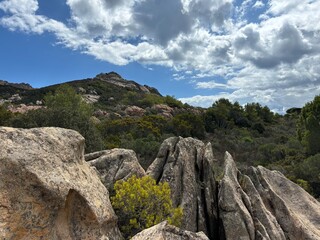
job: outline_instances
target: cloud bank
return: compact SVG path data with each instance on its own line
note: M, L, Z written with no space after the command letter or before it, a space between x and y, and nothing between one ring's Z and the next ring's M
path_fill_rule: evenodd
M0 25L14 31L41 34L48 32L55 34L58 43L69 48L91 55L98 59L118 65L125 65L131 62L138 62L144 65L156 65L170 68L175 72L173 78L187 81L198 89L212 90L212 95L204 96L190 96L181 100L188 103L207 107L211 105L213 100L223 97L242 103L256 101L278 111L294 106L301 106L320 92L320 0L257 0L234 1L227 0L66 0L71 18L63 22L38 14L39 5L37 0L2 0L0 4L0 9L3 13L0 19Z

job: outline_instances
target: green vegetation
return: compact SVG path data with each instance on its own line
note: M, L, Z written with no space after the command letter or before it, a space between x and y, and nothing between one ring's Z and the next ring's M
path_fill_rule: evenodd
M305 105L302 109L296 108L289 109L284 116L273 113L269 108L258 103L249 103L242 107L238 102L233 103L226 99L221 99L215 102L208 109L194 108L182 103L171 96L162 97L155 89L149 93L135 88L117 86L108 82L95 78L87 80L70 82L62 86L58 85L39 89L28 90L16 89L11 86L0 87L1 98L8 99L12 94L19 93L22 98L18 103L30 104L42 99L46 108L27 112L26 114L12 113L6 109L6 105L0 106L0 124L4 126L22 127L27 128L33 127L54 126L74 129L80 132L86 139L86 152L118 147L132 149L136 152L142 166L146 169L154 159L163 140L171 136L193 137L211 143L217 159L222 159L225 151L229 151L233 156L239 168L245 168L249 165L261 165L280 171L293 181L299 184L316 197L320 197L319 157L320 151L320 96L316 96L313 101ZM143 108L146 113L142 116L127 116L125 110L129 106L137 106ZM85 103L78 92L100 96L99 100L92 104ZM165 104L168 109L173 108L172 112L165 114L159 113L159 109L155 108L155 104ZM96 110L105 112L101 115L95 114Z
M121 180L116 182L114 186L115 194L111 199L112 205L116 213L119 218L118 222L121 230L125 237L129 239L130 237L143 230L166 220L171 224L176 226L180 226L183 214L183 211L181 207L175 208L172 205L170 188L167 182L156 184L155 180L148 176L139 178L133 176L126 181Z
M306 151L309 155L313 155L317 153L320 153L320 122L320 96L316 96L313 101L306 104L302 109L302 111L299 120L298 129L298 133L299 139L302 143L306 150Z
M23 114L17 114L11 118L11 126L16 127L28 128L35 127L42 127L47 126L67 128L75 130L81 133L86 139L86 152L101 150L104 148L100 133L91 119L93 108L82 100L81 96L76 93L70 86L62 85L56 89L55 93L49 92L44 98L46 108L40 109Z

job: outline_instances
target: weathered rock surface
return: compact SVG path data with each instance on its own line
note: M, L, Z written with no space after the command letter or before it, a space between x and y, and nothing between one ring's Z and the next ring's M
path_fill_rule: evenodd
M99 173L101 180L108 190L112 190L113 184L117 181L122 179L125 180L133 175L140 177L145 176L145 171L140 165L136 156L135 152L131 150L115 148L117 149L106 150L85 155L85 160L92 166L96 168Z
M96 173L84 160L83 154L84 150L84 138L75 131L57 128L42 128L26 130L0 127L0 134L0 214L0 239L118 239L122 239L117 226L117 219L111 206L107 190L103 185Z
M141 232L134 236L131 240L208 240L208 237L202 232L194 233L189 231L183 230L168 224L166 220L163 222L158 224Z
M26 130L0 127L0 239L122 239L121 235L117 227L117 219L111 206L106 187L111 189L114 182L121 179L126 179L134 174L141 177L147 174L155 178L157 182L167 181L170 186L174 206L183 206L184 214L181 229L171 226L164 222L137 234L133 239L208 239L206 235L211 239L274 240L313 240L320 239L320 203L301 188L276 171L271 171L261 167L252 167L243 173L238 170L230 154L226 153L224 161L224 173L218 188L213 171L213 155L211 145L191 138L174 137L164 141L156 158L145 173L132 150L120 149L107 150L84 155L84 138L75 131L57 128L42 128Z
M286 178L280 173L276 171L272 171L260 166L256 168L251 167L246 175L242 174L238 171L234 162L230 154L226 153L224 171L224 176L220 183L219 194L219 214L221 225L220 238L229 240L238 239L260 239L289 239L293 240L308 239L320 239L320 203L301 188Z
M171 193L174 206L179 206L183 207L184 213L181 228L194 232L202 231L211 238L217 237L218 229L217 203L216 196L217 187L212 168L213 154L211 144L206 145L201 141L190 138L173 137L165 140L161 146L157 157L147 170L147 174L153 177L157 182L162 181L168 182L171 188Z
M125 110L126 115L131 116L141 117L142 116L146 113L146 112L147 111L142 108L135 106L128 106Z

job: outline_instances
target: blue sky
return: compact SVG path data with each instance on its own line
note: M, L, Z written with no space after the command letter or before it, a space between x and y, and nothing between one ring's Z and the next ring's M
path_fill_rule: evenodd
M223 0L40 0L0 0L0 79L12 82L26 82L35 87L39 87L66 81L91 77L102 72L116 71L125 78L155 87L164 95L173 95L183 101L193 105L207 107L219 98L224 97L242 104L249 102L259 102L278 112L282 112L291 107L300 107L320 93L320 0L247 0L243 1Z

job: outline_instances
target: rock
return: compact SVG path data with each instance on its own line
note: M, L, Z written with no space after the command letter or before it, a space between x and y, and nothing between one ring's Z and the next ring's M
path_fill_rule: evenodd
M13 113L21 113L23 114L28 112L29 111L37 110L40 109L45 108L44 106L34 105L28 105L28 106L24 104L20 104L18 105L10 105L8 106L8 110Z
M226 153L225 157L224 174L219 187L219 215L221 224L220 227L220 238L229 240L238 239L264 239L268 240L277 239L283 240L288 239L294 240L305 239L320 239L320 203L316 200L300 187L286 178L280 173L276 171L272 171L260 166L256 168L252 167L248 170L246 175L239 172L230 154Z
M111 191L115 182L119 180L124 179L125 180L133 175L140 177L145 176L145 171L140 165L134 151L125 149L116 149L118 148L110 150L106 150L85 155L85 160L92 166L96 168L104 185L106 186L109 191Z
M99 101L100 97L99 95L93 94L86 94L82 95L82 97L85 102L89 104L92 104Z
M155 111L156 111L156 113L167 118L171 118L173 117L174 109L169 106L165 104L157 104L153 105L151 109Z
M219 214L222 224L223 231L226 239L241 239L246 240L255 239L254 224L251 215L249 211L252 211L250 203L246 194L242 189L239 184L237 178L238 174L238 170L230 154L226 153L225 159L224 174L223 178L220 183L218 199L219 199Z
M135 116L139 117L144 116L144 115L146 112L147 111L139 107L135 106L128 106L125 110L126 115L131 116Z
M212 151L211 144L206 145L201 141L190 138L173 137L164 141L160 148L157 157L147 170L147 174L154 178L157 182L162 181L168 182L171 188L171 194L174 207L181 206L184 212L181 228L195 232L202 231L211 238L215 238L218 234L218 222L216 193L217 187L212 168L213 155Z
M184 240L209 240L209 239L203 232L195 233L188 231L182 230L178 228L168 224L166 220L163 222L158 224L141 232L134 236L131 240L175 240L179 239Z
M117 218L111 206L107 189L104 187L95 171L84 160L84 138L75 131L58 128L17 129L1 127L0 132L0 212L0 239L122 239L121 235L117 227Z
M299 186L289 180L279 172L275 171L271 171L263 167L259 166L260 167L250 169L249 175L251 178L255 187L259 193L265 206L276 219L284 233L285 233L286 239L303 239L307 240L316 239L320 239L320 203Z

